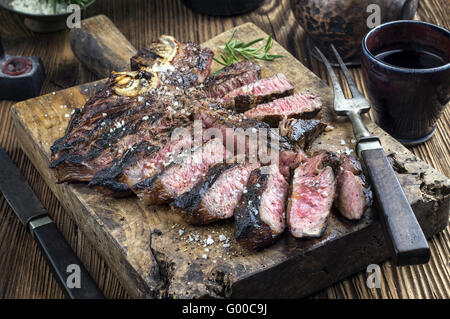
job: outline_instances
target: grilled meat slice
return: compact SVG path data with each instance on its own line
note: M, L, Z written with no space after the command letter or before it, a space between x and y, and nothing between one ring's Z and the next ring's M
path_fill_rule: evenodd
M106 131L120 118L124 118L138 112L140 112L154 105L155 101L154 97L143 94L142 96L132 96L134 91L145 91L150 90L159 85L158 80L154 78L152 74L145 72L131 72L122 74L114 73L111 77L103 89L102 89L91 98L82 109L76 109L72 115L65 133L64 137L56 141L51 148L52 152L52 161L56 160L68 152L72 152L81 149L89 140L93 140ZM116 89L119 92L126 91L128 95L117 94ZM152 107L153 110L158 107Z
M131 66L132 70L149 69L159 74L163 73L171 85L187 88L197 84L201 83L205 80L209 73L213 55L212 51L208 48L202 49L199 44L190 42L185 43L181 43L171 36L163 35L158 41L154 42L147 48L141 51L135 56L131 58Z
M124 153L122 157L114 160L112 166L102 170L95 175L89 185L89 186L94 188L106 195L117 197L123 197L131 195L132 193L130 186L120 180L125 168L135 165L141 161L142 159L150 156L159 150L158 146L153 145L146 141L142 141L134 145Z
M259 168L259 163L247 164L228 164L222 163L214 166L209 170L206 176L189 191L176 199L170 206L180 213L185 221L191 224L198 225L208 224L220 220L232 217L234 209L239 201L250 174L253 170Z
M314 238L322 236L326 226L326 222L332 206L336 190L335 176L332 167L326 165L335 162L334 155L328 152L321 152L302 163L294 172L291 188L290 197L288 201L287 216L287 221L291 234L296 238Z
M273 127L277 127L279 122L284 119L295 118L310 119L317 115L321 109L322 105L320 98L314 95L310 94L301 93L275 100L271 102L257 106L257 107L245 112L245 116L248 118L260 120L268 123Z
M327 125L319 120L287 119L289 120L284 120L280 123L279 127L281 135L286 137L289 141L297 145L303 149L309 148L312 143L325 129Z
M192 154L186 158L180 163L173 163L166 167L162 172L147 179L133 186L133 191L149 205L153 205L169 203L174 199L191 189L213 165L220 163L230 156L229 152L226 150L221 141L215 139L207 142L200 148L193 150Z
M283 232L285 228L285 205L288 189L288 185L283 176L280 172L277 165L272 165L268 170L268 174L263 174L262 169L267 169L267 167L260 168L252 171L240 201L234 212L235 220L235 239L242 245L248 249L255 250L263 248L274 242Z
M340 159L340 166L337 175L337 193L338 195L335 204L336 208L340 211L343 216L351 220L359 220L367 209L372 203L372 193L362 172L360 164L356 159L349 155L341 154Z
M221 98L230 92L238 88L258 81L261 77L260 67L256 63L246 60L231 65L221 70L216 74L207 79L204 84L207 96L211 98Z
M169 114L163 113L157 113L150 116L144 114L150 113L137 113L130 117L127 117L119 121L115 122L109 131L103 133L75 152L70 152L63 155L54 160L50 167L55 169L59 182L74 181L90 181L96 173L110 166L115 159L119 159L125 152L129 148L142 141L148 141L155 145L159 145L161 139L166 137L171 131L173 127L183 126L190 122L189 118L181 116L173 117Z
M93 179L88 185L105 194L120 197L126 196L132 194L131 187L139 182L160 172L164 167L168 165L184 152L190 150L192 146L192 137L189 133L178 136L172 132L171 138L167 137L163 138L159 141L161 146L155 146L146 141L134 145L131 149L127 150L120 160L115 160L112 166L105 169L96 174Z
M235 155L238 159L251 158L257 156L257 160L263 165L271 165L273 159L279 160L279 169L288 181L289 179L291 170L297 166L306 156L301 148L291 146L286 139L270 129L266 123L245 118L240 114L231 113L223 109L219 105L214 108L207 108L197 109L198 112L194 114L194 118L202 122L205 129L214 128L218 129L223 137L229 151ZM278 151L278 158L271 157L272 151ZM264 158L260 158L264 154Z
M290 149L282 148L279 154L279 169L283 176L285 177L286 181L290 181L291 177L291 173L295 168L299 166L300 163L304 161L307 157L303 150L298 148Z
M241 87L230 92L223 97L222 104L241 112L252 108L261 103L265 103L285 96L291 95L295 89L293 83L288 80L284 74L279 73L271 77L262 79L258 81Z

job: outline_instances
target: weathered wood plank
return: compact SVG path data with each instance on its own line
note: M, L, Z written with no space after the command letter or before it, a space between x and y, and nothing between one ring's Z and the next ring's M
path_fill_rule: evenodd
M297 241L287 235L273 246L261 252L253 253L244 250L232 241L231 248L224 248L218 240L219 233L232 239L233 227L230 221L207 227L192 227L182 222L179 217L163 207L148 208L135 198L117 200L104 197L83 185L57 185L52 172L48 169L49 159L49 147L63 132L67 123L66 115L74 108L83 105L85 100L96 88L95 83L69 89L17 104L13 110L18 136L24 150L51 189L70 213L77 224L95 245L132 296L158 297L241 296L304 296L362 269L369 263L382 261L388 256L380 228L376 220L375 212L371 209L360 223L351 223L334 214L330 219L328 228L323 238L309 241ZM381 137L386 150L395 164L402 184L426 234L430 236L443 229L448 222L448 198L438 192L444 188L448 189L449 183L445 177L418 160L408 151L369 121L369 129ZM321 96L326 106L331 107L331 90L277 43L273 51L286 57L271 63L261 63L264 77L283 71L296 85L296 91L309 90ZM345 140L348 147L353 146L351 128L347 121L335 119L331 112L327 111L323 116L337 128L323 136L314 143L313 149L325 148L336 151L344 149L340 141ZM244 40L268 36L252 24L246 24L237 28L236 36ZM206 259L201 258L205 252L202 242L186 242L187 235L198 234L201 241L211 235L215 241ZM216 50L234 32L230 30L203 44ZM161 230L161 235L152 235L155 229ZM275 279L278 284L272 291ZM59 105L68 105L67 110Z

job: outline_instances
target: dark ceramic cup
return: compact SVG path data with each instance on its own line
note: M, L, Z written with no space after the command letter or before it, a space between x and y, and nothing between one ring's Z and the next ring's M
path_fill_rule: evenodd
M362 65L364 79L372 105L376 123L395 138L405 145L413 145L421 143L431 138L436 128L436 122L450 99L450 32L443 28L425 22L404 20L387 23L379 26L368 33L363 40L362 47ZM387 63L379 58L379 54L391 50L422 50L440 57L444 61L440 65L432 68L409 68Z

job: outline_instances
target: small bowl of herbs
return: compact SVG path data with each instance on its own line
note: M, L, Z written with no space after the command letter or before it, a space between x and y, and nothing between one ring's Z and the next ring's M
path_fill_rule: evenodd
M73 5L77 5L81 10L83 12L96 1L94 0L0 0L0 6L25 18L24 21L25 25L31 30L35 32L53 32L63 30L67 28L67 20L69 16L74 13L70 6Z

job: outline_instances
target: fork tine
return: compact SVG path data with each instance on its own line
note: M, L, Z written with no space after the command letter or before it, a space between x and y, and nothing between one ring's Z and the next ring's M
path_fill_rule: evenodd
M326 67L331 79L333 86L335 98L335 100L345 99L343 92L336 75L331 65L327 59L320 50L316 47L315 48L316 52L317 51Z
M331 47L334 53L343 72L353 96L354 97L359 97L363 95L361 93L358 89L348 69L333 44L331 44Z

